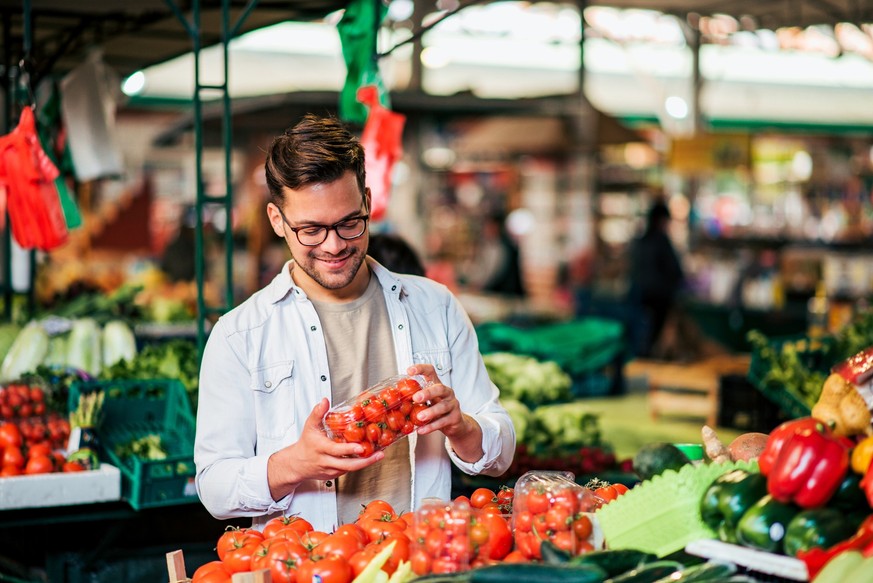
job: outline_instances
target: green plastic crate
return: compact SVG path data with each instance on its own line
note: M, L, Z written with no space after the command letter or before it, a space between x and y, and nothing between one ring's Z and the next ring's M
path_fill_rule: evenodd
M193 457L195 421L185 389L180 381L172 379L90 381L75 384L70 390L69 401L70 411L77 409L80 394L100 390L105 392L102 420L96 432L100 440L100 457L118 468L122 474L122 497L136 510L195 502L199 501L194 486L195 467ZM163 460L147 460L137 456L119 457L115 451L116 447L149 434L158 434L168 455Z

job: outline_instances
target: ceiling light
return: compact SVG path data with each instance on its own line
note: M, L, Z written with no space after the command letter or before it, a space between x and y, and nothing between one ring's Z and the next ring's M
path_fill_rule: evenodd
M676 96L670 96L665 101L665 109L668 115L676 119L684 119L688 116L689 110L687 103L683 98Z
M132 96L136 95L143 91L146 79L145 74L141 71L137 71L125 79L122 84L122 90L125 95Z

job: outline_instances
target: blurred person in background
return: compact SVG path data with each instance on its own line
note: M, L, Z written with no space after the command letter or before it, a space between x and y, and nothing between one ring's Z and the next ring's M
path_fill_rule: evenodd
M525 297L525 290L522 279L519 248L506 227L505 215L500 214L491 214L486 216L483 223L476 254L467 270L467 281L475 290L504 296Z
M397 273L425 276L425 268L416 251L400 236L392 233L371 234L367 254L388 269Z
M676 299L684 283L684 273L678 256L669 235L669 228L671 217L668 206L663 201L656 201L648 211L646 228L643 234L635 240L631 248L631 264L629 302L639 306L643 311L648 321L648 332L643 339L640 356L647 357L651 356L661 337L666 321L676 305Z

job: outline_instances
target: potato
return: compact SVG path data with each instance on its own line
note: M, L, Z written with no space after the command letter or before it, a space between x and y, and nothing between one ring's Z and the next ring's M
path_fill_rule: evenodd
M769 436L768 434L755 432L751 432L742 434L735 438L728 446L731 456L734 461L744 461L757 459L763 451Z

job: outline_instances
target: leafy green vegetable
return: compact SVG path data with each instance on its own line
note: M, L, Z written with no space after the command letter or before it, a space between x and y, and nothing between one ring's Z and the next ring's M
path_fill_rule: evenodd
M129 442L116 445L115 452L119 458L124 459L134 456L147 460L159 460L166 459L167 455L167 451L162 442L160 435L156 434L149 434L134 439Z
M196 410L196 399L199 383L199 357L196 345L193 341L181 339L173 339L162 343L147 345L131 361L121 360L109 367L105 367L100 375L100 379L104 380L123 379L151 379L166 378L179 380L184 386L194 409Z
M569 400L571 395L572 378L553 361L542 362L532 357L506 352L496 352L482 356L490 378L500 390L501 398L518 400L531 407L545 403L551 403Z

